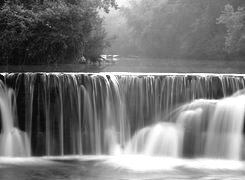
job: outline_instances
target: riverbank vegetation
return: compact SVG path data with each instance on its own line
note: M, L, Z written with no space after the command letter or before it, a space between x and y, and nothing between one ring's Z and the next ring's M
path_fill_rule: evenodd
M117 23L118 19L112 22L113 18L111 17L110 24L121 24L116 28L126 30L122 33L118 34L118 30L113 30L110 25L107 28L111 36L117 36L111 47L108 51L124 55L128 54L149 57L161 58L210 59L245 59L245 0L132 0L129 6L124 7L120 9L120 15L116 14L121 18L119 23Z
M73 63L86 60L95 61L99 56L108 43L105 40L105 31L102 25L103 20L99 15L99 11L109 12L109 8L118 8L114 0L81 0L33 0L29 1L25 0L3 1L0 5L0 64L12 64L16 65L25 64L52 64Z
M101 15L109 12L113 8L118 9L115 0L15 0L8 1L0 1L0 65L11 64L15 65L30 64L70 64L79 62L90 61L95 62L107 47L106 53L111 54L117 54L128 57L136 57L140 56L154 58L203 59L245 59L245 0L128 0L127 6L121 6L119 10L115 11L108 16L104 20Z

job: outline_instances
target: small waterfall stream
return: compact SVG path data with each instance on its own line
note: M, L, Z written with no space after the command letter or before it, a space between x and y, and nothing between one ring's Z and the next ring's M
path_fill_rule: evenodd
M172 157L207 157L239 160L243 158L243 145L245 93L236 93L245 88L245 75L192 74L151 74L103 73L96 74L76 73L7 73L0 76L1 81L6 85L2 89L7 87L14 90L16 97L16 107L18 122L15 126L20 130L17 131L25 134L23 139L30 142L32 156L53 155L57 156L91 154L95 155L106 154L141 154ZM7 118L3 116L5 105L1 109L2 116L1 131L4 135ZM5 146L1 145L0 150ZM9 104L5 100L4 104ZM30 154L28 149L26 154Z
M0 135L0 156L9 156L11 157L16 156L20 157L26 156L30 156L30 147L29 140L26 133L21 131L17 128L14 125L14 121L17 117L16 116L16 103L15 94L12 89L8 89L1 81L0 83L0 101L1 119L2 127Z

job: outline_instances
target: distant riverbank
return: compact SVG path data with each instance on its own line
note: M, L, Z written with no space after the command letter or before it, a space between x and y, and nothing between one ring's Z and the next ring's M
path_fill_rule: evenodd
M173 59L153 59L136 57L128 58L120 57L118 61L114 63L88 64L78 64L40 65L34 65L12 66L13 65L5 66L0 66L0 72L95 72L93 73L102 72L130 72L153 73L151 72L160 73L237 73L241 74L245 73L245 61L239 60L207 60Z

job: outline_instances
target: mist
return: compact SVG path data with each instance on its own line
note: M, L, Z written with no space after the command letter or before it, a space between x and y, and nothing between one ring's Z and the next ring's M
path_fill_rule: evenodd
M245 57L245 32L244 34L245 25L244 21L245 13L244 7L245 3L243 0L180 0L138 0L122 1L118 1L119 6L119 10L112 10L109 14L105 16L105 27L107 34L107 39L111 46L104 51L108 54L117 54L125 57L132 56L137 56L153 58L174 58L197 59L240 59Z

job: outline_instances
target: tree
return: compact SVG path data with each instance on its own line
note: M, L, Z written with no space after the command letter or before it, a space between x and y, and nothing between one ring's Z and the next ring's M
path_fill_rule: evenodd
M102 52L106 46L105 39L105 33L102 24L102 19L98 14L98 10L103 8L107 13L110 7L116 7L115 0L93 0L95 1L85 0L82 1L74 0L32 1L20 0L16 1L6 2L0 12L0 45L1 51L0 53L1 63L20 64L39 64L62 63L69 63L74 62L83 56L88 59L95 60Z
M244 4L245 0L165 0L167 1L159 0L142 0L140 1L133 1L130 6L124 9L123 11L127 21L129 28L132 28L132 37L139 43L136 43L144 56L157 57L185 58L212 59L225 58L225 52L224 48L226 32L225 26L221 23L217 23L217 21L224 8L227 3L231 3L234 7L238 7Z
M227 33L225 37L225 48L228 53L229 54L233 55L236 54L241 55L245 55L245 11L244 7L238 7L237 11L236 12L232 5L229 4L225 6L225 10L222 13L218 19L218 23L220 24L224 24L225 25L227 29Z

